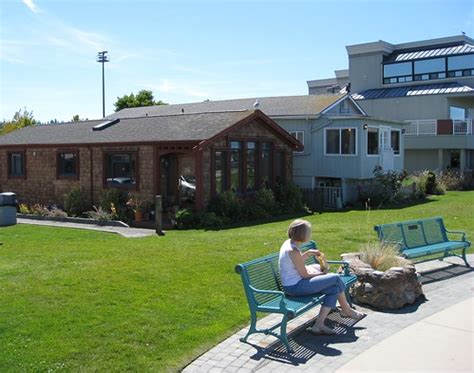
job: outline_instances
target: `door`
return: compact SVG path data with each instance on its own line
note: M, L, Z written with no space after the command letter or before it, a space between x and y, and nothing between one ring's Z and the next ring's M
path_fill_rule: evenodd
M384 126L380 126L379 131L379 144L380 164L385 171L390 171L394 170L394 153L391 144L391 128Z

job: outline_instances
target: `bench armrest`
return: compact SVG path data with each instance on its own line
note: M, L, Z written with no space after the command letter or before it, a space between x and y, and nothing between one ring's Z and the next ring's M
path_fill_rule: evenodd
M462 231L451 231L447 229L445 229L446 233L455 234L461 234L462 236L462 241L466 241L466 233Z
M249 288L254 292L260 294L270 294L275 295L280 297L280 301L279 299L280 304L280 308L283 310L287 310L285 302L284 303L285 296L284 292L280 291L268 290L264 290L258 289L249 284Z
M327 260L327 263L330 264L339 264L343 265L344 269L344 274L345 276L349 276L350 274L349 267L349 263L348 261L338 260Z

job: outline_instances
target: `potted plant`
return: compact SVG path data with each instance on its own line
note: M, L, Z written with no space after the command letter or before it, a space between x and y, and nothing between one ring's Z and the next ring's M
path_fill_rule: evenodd
M134 220L138 222L143 221L143 218L145 206L143 202L139 199L135 197L131 195L130 194L128 202L127 200L127 205L134 213Z

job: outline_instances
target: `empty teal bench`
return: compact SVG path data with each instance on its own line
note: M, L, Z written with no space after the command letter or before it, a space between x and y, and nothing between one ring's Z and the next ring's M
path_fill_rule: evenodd
M236 266L235 270L241 277L249 308L251 317L251 324L248 333L240 341L245 343L251 334L258 333L263 333L267 335L272 335L279 339L286 347L288 352L294 352L289 344L287 334L287 322L292 319L321 304L324 298L323 294L311 296L297 297L292 297L285 294L282 288L278 265L279 253L275 253ZM267 329L257 329L257 312L282 314L282 321ZM349 273L349 266L348 262L342 261L328 261L329 264L338 264L343 265L344 269L341 277L346 287L346 296L350 302L350 297L348 293L348 288L357 281L357 277ZM312 241L302 246L302 251L316 248L316 243ZM306 261L307 265L318 263L315 257L311 256ZM280 334L274 331L280 327Z
M411 260L418 262L435 259L439 256L443 259L450 256L457 256L464 260L464 261L469 268L470 266L466 258L466 250L472 245L466 238L465 232L459 231L451 231L447 230L441 217L415 220L399 222L374 226L374 230L378 233L379 240L383 243L398 245L401 255ZM455 234L460 235L459 240L450 240L447 234ZM463 250L461 255L454 253L455 250ZM427 260L425 256L431 256Z

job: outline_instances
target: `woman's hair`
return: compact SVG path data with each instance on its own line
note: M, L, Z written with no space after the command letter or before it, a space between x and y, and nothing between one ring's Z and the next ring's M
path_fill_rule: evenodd
M292 222L289 226L288 231L288 236L291 240L301 242L308 242L311 236L311 225L308 221L300 219L297 219Z

